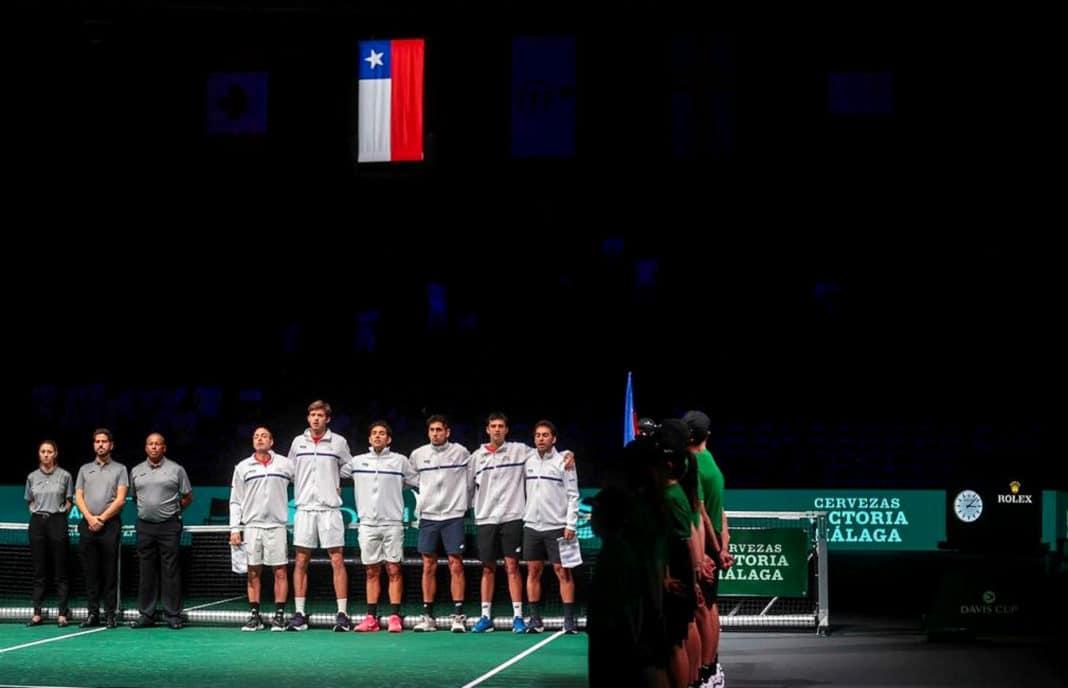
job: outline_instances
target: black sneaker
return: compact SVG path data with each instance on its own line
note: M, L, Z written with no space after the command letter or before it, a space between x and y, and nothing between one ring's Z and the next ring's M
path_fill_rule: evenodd
M82 628L99 627L101 624L100 620L99 613L89 613L85 620L82 621L78 626Z
M541 618L537 616L532 616L527 624L527 633L542 633L544 630L544 624Z
M129 623L129 627L133 629L138 629L149 628L155 626L155 620L142 615L136 620Z
M247 621L241 628L242 631L249 632L255 632L261 630L264 626L259 612L251 612Z
M286 620L282 611L277 611L272 618L270 630L273 632L284 632L286 629Z
M108 612L105 616L105 626L109 629L113 629L117 627L116 617L114 612Z
M350 619L346 613L339 611L336 616L336 620L333 629L336 632L348 632L352 630L352 625Z
M575 619L572 617L565 617L564 621L563 630L565 634L577 634L577 625Z

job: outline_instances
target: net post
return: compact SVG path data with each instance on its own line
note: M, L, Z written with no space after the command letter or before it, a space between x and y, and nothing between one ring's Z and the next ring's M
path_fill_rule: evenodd
M815 511L816 528L817 568L818 586L817 635L826 636L830 634L829 611L829 591L827 529L827 513Z

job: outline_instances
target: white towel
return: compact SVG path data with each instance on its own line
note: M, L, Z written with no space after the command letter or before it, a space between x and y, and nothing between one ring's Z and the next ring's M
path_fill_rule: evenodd
M582 564L582 559L579 542L578 538L566 539L562 537L557 539L561 561L561 565L565 568L573 568Z
M237 545L231 545L232 571L236 574L247 574L248 560L248 555L244 543Z

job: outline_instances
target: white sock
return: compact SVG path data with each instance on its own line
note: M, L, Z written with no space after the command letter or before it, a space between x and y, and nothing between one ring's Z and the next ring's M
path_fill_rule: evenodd
M513 602L512 604L514 617L522 618L522 601L519 602Z
M337 601L338 612L347 614L347 598L338 598Z
M295 609L296 613L304 614L305 609L306 597L295 597Z
M481 610L482 616L486 618L490 618L491 602L481 602Z

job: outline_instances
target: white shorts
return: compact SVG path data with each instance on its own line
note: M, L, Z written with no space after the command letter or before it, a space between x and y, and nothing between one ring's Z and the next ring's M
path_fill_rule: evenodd
M342 515L339 509L323 511L305 511L297 510L294 517L294 546L312 549L318 548L329 549L343 547L344 543L344 527Z
M272 566L279 566L288 564L287 551L287 532L284 526L266 528L251 526L245 526L243 538L248 556L248 565L253 566L265 565Z
M404 527L400 525L384 525L380 526L359 524L358 537L361 554L361 560L364 565L378 564L383 561L398 563L402 560Z

